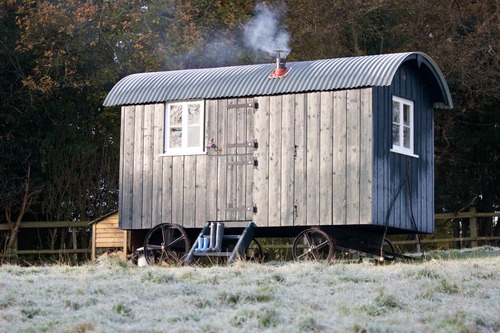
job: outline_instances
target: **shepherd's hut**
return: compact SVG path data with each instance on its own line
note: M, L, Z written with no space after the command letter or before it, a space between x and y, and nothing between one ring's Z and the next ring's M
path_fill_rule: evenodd
M379 244L390 233L432 233L434 229L434 159L433 114L436 109L453 107L449 89L441 71L431 57L419 52L402 53L285 63L284 58L277 58L276 64L267 64L133 74L122 79L113 88L104 102L104 106L121 105L121 151L120 168L119 227L132 232L132 238L142 242L145 233L155 228L173 233L168 240L162 235L162 252L178 238L190 255L206 233L207 222L252 221L252 237L303 236L302 243L314 243L309 250L327 242L326 246L362 249L369 243Z

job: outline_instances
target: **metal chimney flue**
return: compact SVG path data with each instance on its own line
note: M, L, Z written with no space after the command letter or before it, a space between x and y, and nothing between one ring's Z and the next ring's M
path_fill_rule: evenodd
M276 67L270 75L269 77L272 78L282 78L286 76L289 73L290 69L286 67L286 57L281 55L288 53L289 52L278 50L274 52L276 52Z

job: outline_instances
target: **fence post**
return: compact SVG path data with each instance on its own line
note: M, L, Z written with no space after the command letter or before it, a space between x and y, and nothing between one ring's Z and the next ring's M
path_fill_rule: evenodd
M93 223L92 226L92 233L91 238L92 248L91 257L92 263L95 263L96 257L96 242L95 238L96 232L96 223Z
M18 259L18 238L19 232L14 236L17 238L15 238L13 246L11 250L10 257L10 263L13 264L18 264L19 260Z
M478 245L477 237L478 235L476 211L476 206L471 206L470 209L471 216L469 221L470 221L469 225L470 229L470 237L472 238L471 243L471 247L477 247Z

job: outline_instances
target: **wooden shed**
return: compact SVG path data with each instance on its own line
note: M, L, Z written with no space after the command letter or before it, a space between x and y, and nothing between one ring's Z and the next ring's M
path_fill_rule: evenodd
M432 233L434 229L434 159L433 114L435 109L453 107L448 86L439 68L429 56L419 52L402 53L284 63L284 59L277 59L277 64L268 64L134 74L120 80L105 99L104 106L121 105L120 228L130 230L150 229L161 223L176 223L187 229L201 229L207 221L252 220L258 227L260 236L277 236L292 233L309 226L329 227L344 226L371 229L382 227L389 233Z
M115 211L91 222L92 230L92 260L96 260L96 254L101 251L106 251L111 249L116 250L121 250L125 259L126 257L128 246L128 231L119 228L119 215L117 211Z

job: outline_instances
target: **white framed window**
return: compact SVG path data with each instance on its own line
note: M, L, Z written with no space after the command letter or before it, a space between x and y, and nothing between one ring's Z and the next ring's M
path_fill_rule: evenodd
M204 101L186 101L184 102L167 103L165 113L165 155L188 155L201 154L205 153L204 144Z
M392 101L392 147L391 151L397 153L408 155L414 157L419 157L414 154L414 103L412 101L395 96L393 96Z

